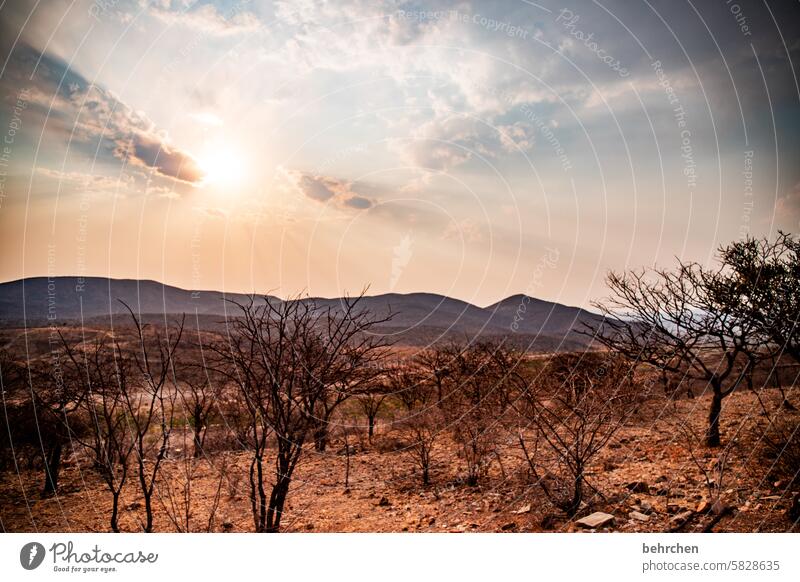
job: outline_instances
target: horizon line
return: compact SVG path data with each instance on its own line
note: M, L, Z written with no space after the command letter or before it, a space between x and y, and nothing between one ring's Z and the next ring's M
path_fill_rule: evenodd
M140 279L128 277L118 277L91 275L35 275L6 281L0 281L0 286L28 281L34 279L57 279L61 278L84 279L102 279L112 281L148 282L190 293L220 293L224 295L242 295L256 297L274 297L282 301L289 299L267 292L266 293L212 289L191 289L153 279L146 278ZM539 301L578 309L592 313L588 308L562 303L556 300L546 299L529 295L523 292L513 293L485 306L481 306L464 299L430 291L398 292L390 291L385 293L369 294L364 293L363 298L373 298L388 295L408 296L413 295L432 295L462 302L480 309L486 309L515 297L526 297ZM308 295L302 296L302 292L297 294L296 298L331 300L340 299L346 297L358 297L358 295L350 295L346 294L328 297L319 295ZM365 293L370 286L364 286Z

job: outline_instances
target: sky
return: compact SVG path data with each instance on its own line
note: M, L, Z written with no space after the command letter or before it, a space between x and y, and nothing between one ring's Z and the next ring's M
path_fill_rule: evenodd
M793 1L494 1L420 2L364 0L272 2L175 0L4 1L0 10L0 282L35 276L69 275L153 279L184 288L329 297L356 293L433 292L485 306L517 293L584 307L604 296L607 271L673 265L676 258L709 264L719 246L744 236L773 236L779 229L800 232L800 3Z

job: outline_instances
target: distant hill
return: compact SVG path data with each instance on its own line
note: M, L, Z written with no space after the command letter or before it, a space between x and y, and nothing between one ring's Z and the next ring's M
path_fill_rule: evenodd
M581 322L598 322L601 316L581 309L518 294L484 308L459 300L431 293L391 294L364 297L360 305L378 315L394 314L391 320L379 330L401 344L420 346L436 341L507 338L522 347L543 351L578 349L587 345L589 339L575 332L582 328ZM123 300L136 312L150 317L185 313L190 315L192 324L208 329L218 329L224 326L225 317L236 317L238 309L230 301L242 302L248 300L248 295L215 291L191 291L149 280L112 279L96 277L56 277L52 279L37 277L0 284L0 324L4 327L37 327L53 322L60 324L78 321L104 323L112 316L126 314ZM340 298L313 298L318 305L335 308L342 302ZM281 301L270 296L269 301Z

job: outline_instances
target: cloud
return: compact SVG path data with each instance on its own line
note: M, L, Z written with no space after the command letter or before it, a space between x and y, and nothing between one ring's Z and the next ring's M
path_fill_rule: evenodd
M107 192L111 192L124 191L133 186L134 180L133 176L125 174L115 177L97 174L91 174L75 171L66 172L43 167L37 167L35 171L38 176L56 181L61 185L90 192L100 191Z
M372 201L364 197L360 196L353 196L348 198L343 201L343 204L348 207L361 210L365 209L369 209L373 205Z
M533 147L535 130L529 123L518 122L508 125L493 126L486 121L467 115L456 114L446 118L432 120L420 126L412 135L412 139L396 140L395 146L408 161L414 165L433 170L447 171L466 162L477 155L489 159L495 158L500 151L512 153L529 150Z
M333 203L341 207L360 210L370 209L374 203L368 198L354 192L352 183L337 178L312 174L299 171L287 171L286 175L298 191L308 198L318 202Z
M243 7L248 1L235 2L232 7L224 12L220 12L214 4L203 4L188 2L184 0L174 1L167 0L161 3L155 2L149 6L149 13L161 21L171 26L180 26L196 30L204 34L216 36L229 36L255 32L261 28L261 22L252 12L244 11Z
M41 124L43 133L49 140L59 140L72 149L80 150L97 162L123 161L163 177L191 184L198 183L205 175L193 157L170 142L168 134L155 126L145 113L135 110L104 88L92 83L58 59L46 53L40 53L28 45L21 44L15 51L0 85L6 95L14 94L14 87L29 86L25 126Z
M450 222L442 233L441 238L445 240L465 241L474 243L483 241L485 239L483 229L476 222L471 219L465 219L458 222Z

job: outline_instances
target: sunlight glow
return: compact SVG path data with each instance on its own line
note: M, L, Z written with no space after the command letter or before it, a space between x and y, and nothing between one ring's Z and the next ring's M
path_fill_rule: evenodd
M203 153L198 157L198 164L205 174L203 183L218 186L226 186L241 185L246 175L244 160L239 152L224 143L215 142L208 145Z

